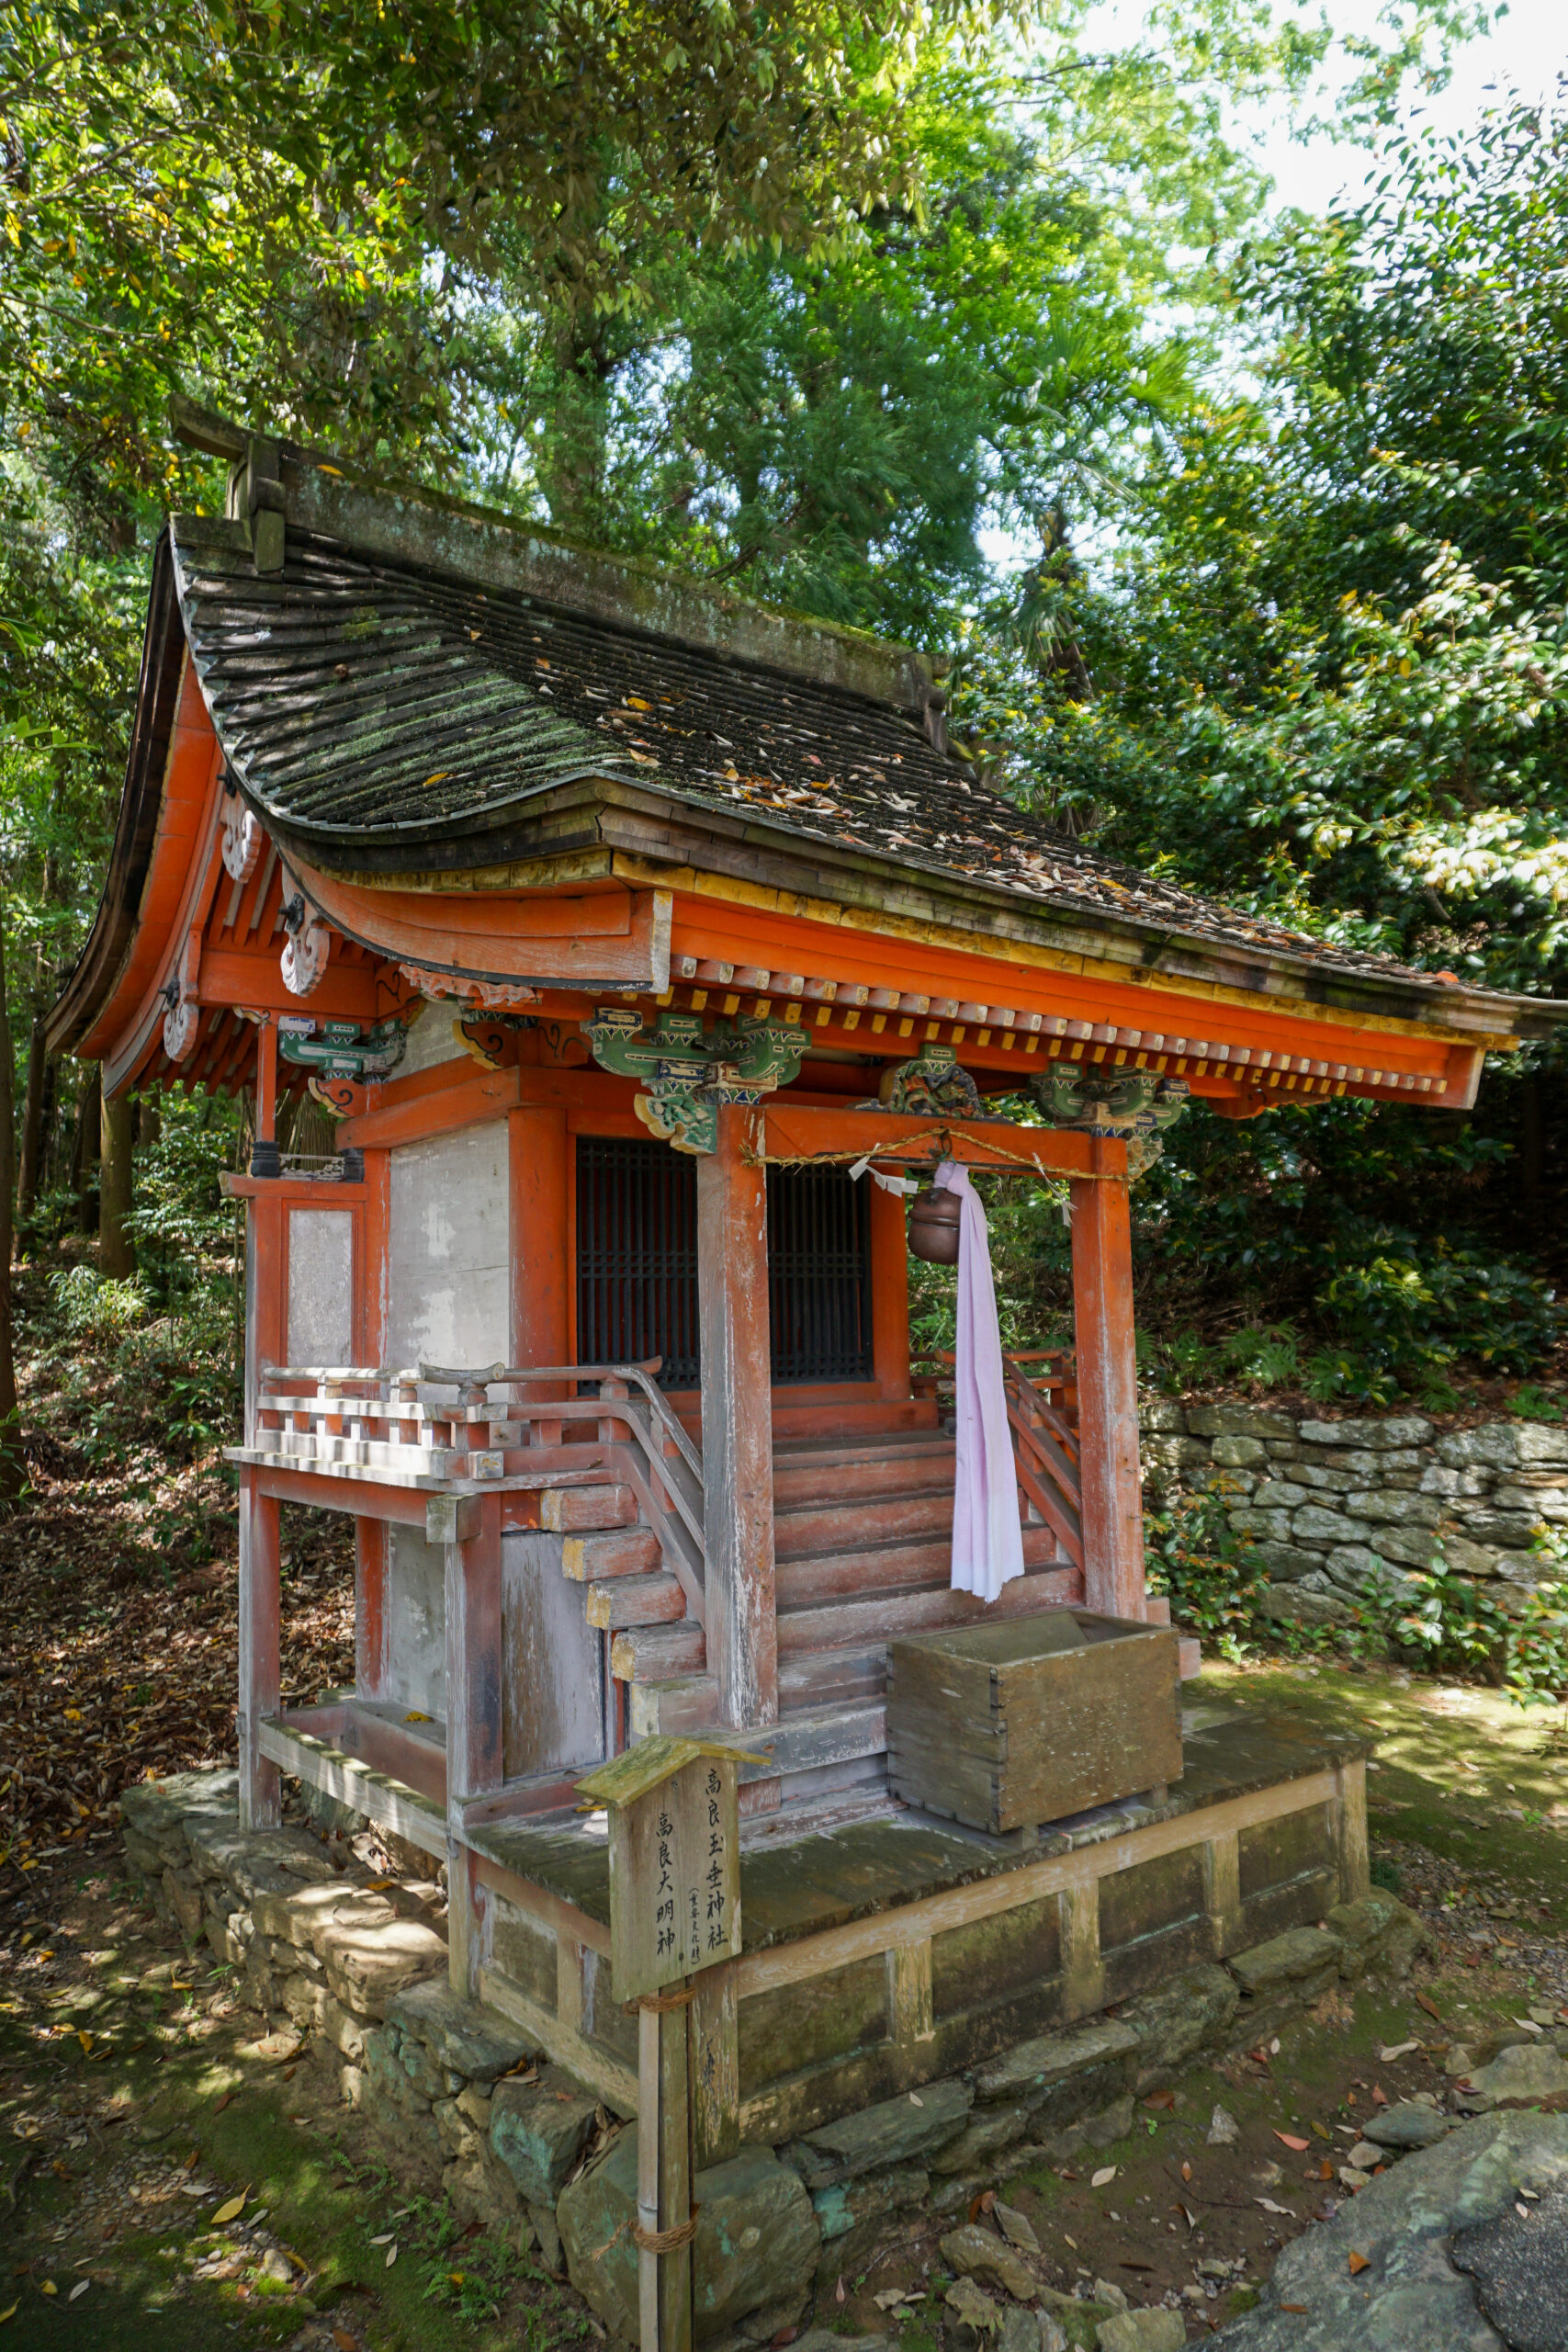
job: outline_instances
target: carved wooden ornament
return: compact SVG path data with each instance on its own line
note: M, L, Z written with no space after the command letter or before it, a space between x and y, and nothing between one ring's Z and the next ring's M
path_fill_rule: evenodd
M279 961L284 983L291 994L304 998L312 993L325 973L330 956L331 935L329 928L301 897L297 895L284 909L284 921L288 935Z
M225 872L236 882L244 882L252 876L259 862L265 835L258 819L240 799L236 792L227 802L223 820L220 854Z

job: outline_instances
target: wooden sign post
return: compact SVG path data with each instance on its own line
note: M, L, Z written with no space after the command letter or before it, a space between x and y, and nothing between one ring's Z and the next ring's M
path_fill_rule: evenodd
M691 2197L693 2173L688 2012L695 1973L738 1955L741 1940L739 1860L738 1768L746 1759L735 1751L693 1740L660 1736L643 1741L577 1784L584 1810L605 1809L608 1820L612 1979L616 1997L638 2009L637 2214L632 2232L638 2249L641 2352L693 2352L692 2244L696 2225Z

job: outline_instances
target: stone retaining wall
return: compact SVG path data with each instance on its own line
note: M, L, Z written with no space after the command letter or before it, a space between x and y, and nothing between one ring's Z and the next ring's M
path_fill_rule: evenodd
M1145 1483L1156 1504L1173 1489L1224 1485L1232 1528L1254 1543L1270 1575L1266 1608L1274 1616L1316 1626L1348 1622L1355 1604L1376 1592L1380 1580L1408 1595L1408 1569L1428 1566L1439 1543L1447 1566L1483 1585L1504 1611L1517 1613L1536 1584L1554 1572L1530 1546L1540 1530L1568 1528L1568 1427L1506 1419L1447 1433L1416 1414L1325 1421L1247 1405L1187 1406L1157 1400L1140 1411Z
M637 2341L636 2131L564 2071L541 2058L509 2020L448 1990L442 1889L412 1873L428 1866L411 1853L408 1875L375 1875L341 1837L329 1845L306 1820L253 1835L235 1827L235 1775L186 1774L130 1789L121 1800L128 1862L157 1908L239 1971L238 1990L258 2015L256 2048L279 2061L306 2053L366 2120L400 2177L446 2195L463 2222L477 2220L568 2276L616 2338ZM697 2338L707 2352L765 2345L865 2262L886 2237L933 2217L963 2216L978 2192L1033 2164L1113 2143L1134 2127L1134 2098L1170 2083L1188 2062L1255 2044L1344 1978L1404 1975L1426 1931L1389 1894L1377 1891L1221 1963L1192 1965L1151 1992L901 2097L832 2121L780 2148L752 2147L697 2176L694 2283Z

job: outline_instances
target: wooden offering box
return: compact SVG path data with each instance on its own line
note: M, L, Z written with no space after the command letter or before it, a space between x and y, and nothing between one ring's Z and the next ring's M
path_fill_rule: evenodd
M994 1834L1026 1829L1176 1781L1183 1771L1178 1635L1169 1629L1066 1608L890 1642L886 1709L889 1786L906 1803Z

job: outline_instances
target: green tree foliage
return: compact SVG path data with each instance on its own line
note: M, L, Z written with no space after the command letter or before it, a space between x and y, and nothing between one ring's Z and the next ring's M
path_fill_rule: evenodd
M983 740L1010 741L1018 787L1129 857L1330 936L1499 987L1548 992L1564 978L1568 808L1568 529L1564 486L1568 126L1543 110L1511 107L1464 142L1397 141L1373 200L1323 223L1298 222L1241 256L1231 287L1261 379L1254 398L1208 401L1160 444L1118 510L1122 540L1108 588L1068 582L1054 626L1081 649L1088 691L1055 660L998 662L993 644L977 668L976 718Z
M0 24L0 766L11 984L34 1012L90 918L124 756L151 532L164 506L216 503L217 470L169 440L172 390L611 544L659 555L755 594L943 645L959 655L965 748L1059 818L1128 855L1355 939L1540 986L1558 953L1552 804L1560 599L1556 313L1545 277L1562 192L1543 128L1515 119L1473 180L1412 149L1368 211L1244 253L1261 185L1229 126L1241 105L1309 111L1325 69L1338 61L1338 128L1365 135L1485 12L1471 0L1425 0L1375 37L1347 40L1269 0L1161 0L1136 38L1098 49L1088 0L976 6L807 0L761 13L710 0L665 6L198 0L148 10L24 0ZM1407 1216L1326 1268L1327 1227L1295 1256L1255 1170L1256 1262L1288 1304L1340 1277L1344 1320L1444 1318L1453 1283ZM1144 1216L1153 1262L1184 1270L1233 1229L1199 1153L1190 1196L1153 1191ZM1062 1234L1045 1200L1003 1218L1020 1319L1055 1313ZM1219 402L1203 390L1244 327L1257 391ZM1035 555L1021 582L998 579L987 553L999 528ZM1325 1129L1311 1198L1338 1200L1349 1180ZM1443 342L1427 289L1439 266L1461 348ZM52 1129L60 1180L71 1106L62 1098Z

